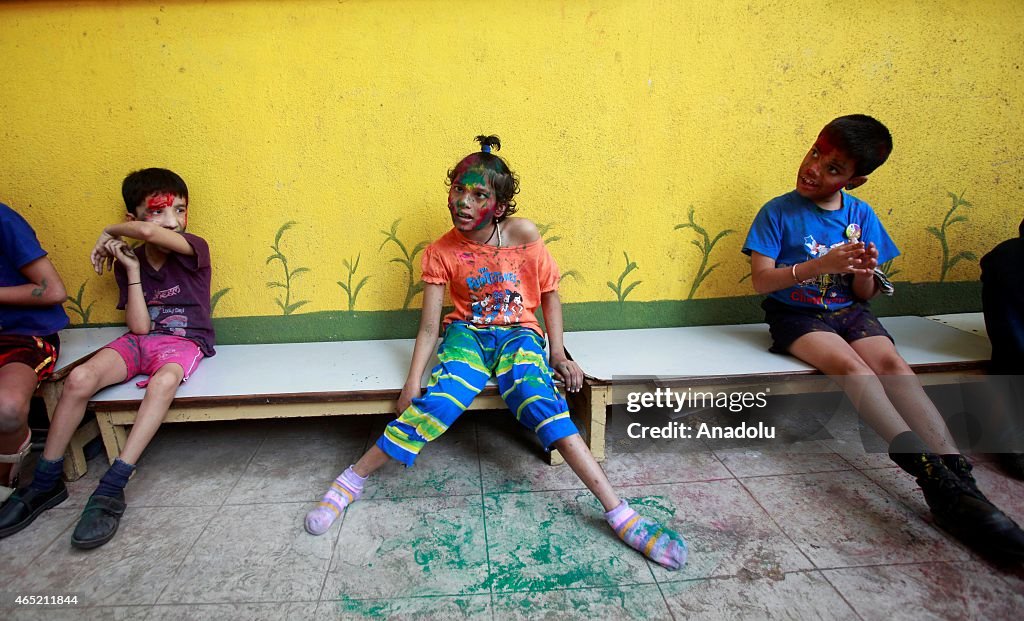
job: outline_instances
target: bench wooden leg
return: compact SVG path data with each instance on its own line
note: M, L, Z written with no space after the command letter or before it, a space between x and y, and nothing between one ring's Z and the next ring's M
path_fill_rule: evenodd
M64 476L67 481L74 481L82 477L88 471L83 447L99 435L99 431L95 421L89 421L78 428L70 441L64 456ZM64 380L42 382L40 392L44 402L48 418L52 421L56 406L62 393Z
M123 449L127 439L127 435L124 426L114 424L112 412L96 412L96 419L103 441L104 447L108 457L108 461L112 464Z

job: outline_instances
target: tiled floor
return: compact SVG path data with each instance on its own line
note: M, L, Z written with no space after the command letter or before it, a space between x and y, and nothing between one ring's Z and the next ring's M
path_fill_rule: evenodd
M606 472L620 493L645 514L670 523L688 539L690 558L683 570L669 573L626 548L603 523L600 506L566 466L548 467L538 458L535 440L500 411L467 415L408 471L392 463L371 479L367 492L324 537L312 537L302 530L302 519L335 474L357 458L381 431L385 416L165 426L145 455L128 490L129 507L115 540L100 549L84 553L69 547L70 530L104 467L102 458L92 460L88 477L71 485L71 498L20 533L0 541L0 589L7 607L15 594L78 594L79 608L12 607L0 609L0 618L109 619L303 619L315 618L482 619L719 619L1015 619L1024 611L1024 577L975 555L934 527L914 482L881 455L865 453L853 416L832 404L807 397L775 399L765 416L779 427L777 440L713 445L693 439L648 444L625 437L622 414L611 424ZM986 493L1024 524L1024 487L980 460L975 469Z

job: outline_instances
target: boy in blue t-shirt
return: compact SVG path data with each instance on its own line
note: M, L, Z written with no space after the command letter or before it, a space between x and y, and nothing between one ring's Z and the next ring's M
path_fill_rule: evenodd
M770 296L762 303L773 341L772 351L792 354L838 381L863 419L889 444L890 459L917 479L937 523L955 536L984 551L1024 560L1024 532L978 490L968 462L959 454L945 422L896 348L890 335L870 311L867 301L891 284L875 271L878 265L900 254L869 205L843 192L864 185L868 175L885 161L893 148L890 132L878 120L865 115L848 115L826 124L798 169L795 190L767 202L755 217L742 251L751 256L752 280L756 292Z
M6 205L0 203L0 503L4 500L16 486L21 464L30 449L31 433L27 423L31 398L39 382L51 374L55 366L59 349L58 331L65 327L69 320L61 305L67 299L63 282L41 246L32 228L22 216Z

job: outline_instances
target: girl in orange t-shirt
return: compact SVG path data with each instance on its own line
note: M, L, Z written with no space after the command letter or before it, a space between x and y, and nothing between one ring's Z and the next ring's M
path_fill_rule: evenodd
M335 480L319 505L306 516L305 527L312 535L324 534L349 503L361 498L365 479L392 458L410 467L425 444L444 433L494 375L501 395L519 422L536 432L546 449L557 448L574 471L604 506L607 521L622 540L654 561L674 571L686 563L687 545L677 533L641 516L617 496L569 417L567 402L554 385L557 377L570 392L582 387L583 370L564 353L561 303L558 294L559 270L531 220L508 217L516 211L514 198L520 183L503 159L489 151L501 148L497 136L477 136L483 150L465 157L449 173L448 206L454 228L423 251L424 303L409 374L397 404L398 418L389 424L374 446ZM443 318L444 338L437 352L440 363L433 371L424 395L419 383L438 338L446 286L456 309ZM545 354L544 336L535 314L538 307L543 309L551 354Z

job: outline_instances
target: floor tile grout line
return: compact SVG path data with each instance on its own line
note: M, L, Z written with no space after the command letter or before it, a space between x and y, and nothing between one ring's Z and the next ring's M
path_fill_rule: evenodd
M195 538L190 544L171 574L171 576L164 584L160 591L151 605L156 605L159 601L163 594L177 576L183 566L197 543L202 537L212 522L216 519L223 509L227 499L236 487L258 453L265 443L267 438L266 432L257 446L250 455L244 467L240 473L229 491L224 495L221 503L215 511L211 515Z
M487 574L488 590L490 598L490 611L492 621L496 621L494 600L495 596L492 575L492 570L489 547L489 540L487 526L487 519L486 498L483 484L482 459L480 447L480 430L478 424L474 424L474 435L478 467L481 509L482 513L482 520L485 542L485 557L487 565Z
M348 514L348 507L346 507L338 522L335 535L331 547L331 551L318 594L318 601L322 598L331 569L336 551L341 539L341 533ZM362 449L357 460L369 450L368 446L374 430L372 425L366 430Z
M647 567L654 583L660 594L668 612L671 618L675 621L676 618L669 602L654 572L651 559L644 559L647 563ZM616 585L620 587L625 585Z
M817 568L817 566L807 553L803 549L781 526L774 516L769 512L744 483L742 479L736 478L737 482L743 490L771 521L782 535L805 559L810 564L811 568ZM779 475L782 476L795 476L793 475Z
M840 598L849 608L858 619L864 619L864 618L853 604L848 600L846 596L829 578L824 572L824 570L818 569L816 571L836 593Z

